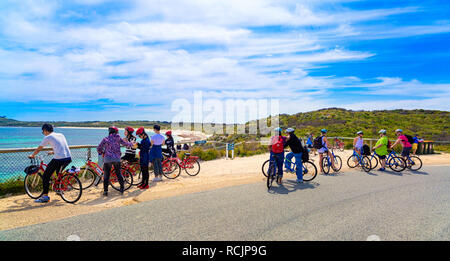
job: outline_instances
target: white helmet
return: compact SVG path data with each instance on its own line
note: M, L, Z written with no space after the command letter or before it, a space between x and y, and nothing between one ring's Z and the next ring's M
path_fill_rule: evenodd
M386 134L387 131L383 129L379 131L378 133L382 134L380 133L385 134Z
M293 128L290 128L286 129L287 134L288 133L296 131L293 129Z

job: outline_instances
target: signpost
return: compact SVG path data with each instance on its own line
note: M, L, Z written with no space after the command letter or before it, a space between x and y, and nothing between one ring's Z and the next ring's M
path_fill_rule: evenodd
M236 144L232 143L227 143L226 146L226 159L228 159L228 151L231 151L231 159L234 159L234 145Z

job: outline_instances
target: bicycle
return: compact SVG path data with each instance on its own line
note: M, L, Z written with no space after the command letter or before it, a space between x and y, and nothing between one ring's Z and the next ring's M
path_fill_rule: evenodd
M391 150L386 158L386 165L389 166L390 169L396 172L400 172L404 170L407 166L406 162L403 158L399 157L397 153L393 150Z
M275 155L272 155L272 159L269 159L270 163L269 164L269 168L267 174L267 187L269 192L271 188L274 180L277 179L278 181L279 177L279 174L277 170L276 161L277 158L279 158Z
M421 159L417 156L413 155L413 156L408 155L406 161L406 168L410 169L411 170L416 171L422 168L422 163Z
M343 152L345 147L345 143L340 140L337 137L334 141L334 145L333 149L337 149L342 152Z
M303 177L303 181L307 182L313 180L317 175L317 168L314 163L310 160L306 162L302 162ZM265 177L267 177L268 169L270 166L270 159L264 162L262 166L262 172ZM295 168L296 171L297 167L295 164L295 161L291 161L292 160L285 159L285 163L294 164ZM293 160L296 158L294 156Z
M53 173L50 178L50 188L58 194L65 202L70 203L76 203L81 197L83 188L81 183L74 173L70 173L70 172L66 170L64 171L60 170ZM32 171L26 174L24 181L24 187L27 195L33 199L39 199L43 194L43 174L47 165L43 161L42 157L38 156L40 162L38 166L37 160L33 158L31 160L31 164L27 169Z
M141 184L142 182L142 174L139 161L133 161L131 162L126 160L122 160L121 162L121 166L122 170L125 170L129 172L133 177L132 181L132 185L137 186Z
M354 168L358 166L361 166L364 171L367 172L368 172L372 170L372 166L371 161L368 156L364 155L362 155L355 150L353 150L353 154L349 157L347 161L347 165L351 168Z
M85 166L81 167L78 173L78 177L84 182L83 189L86 189L94 185L97 187L103 178L103 169L96 163L92 161L90 157L88 157ZM133 176L127 169L121 168L121 172L124 182L124 191L129 189L133 183ZM110 180L110 184L115 190L120 191L120 186L116 172L113 165L111 169Z
M185 153L183 159L178 158L178 154L177 157L168 157L164 160L162 164L163 168L163 175L167 178L172 178L174 177L168 176L170 172L172 166L175 166L175 162L178 166L180 170L179 173L183 168L189 176L195 176L199 174L200 170L200 164L198 160L200 158L196 156L191 156L190 153ZM179 174L175 177L174 178L175 178L179 176Z
M321 163L323 171L325 174L329 174L331 168L333 164L332 163L331 156L334 157L333 158L334 164L333 172L338 172L342 167L342 159L338 156L334 154L334 150L335 149L331 148L331 154L333 155L328 155L328 152L326 156L327 157L323 157Z

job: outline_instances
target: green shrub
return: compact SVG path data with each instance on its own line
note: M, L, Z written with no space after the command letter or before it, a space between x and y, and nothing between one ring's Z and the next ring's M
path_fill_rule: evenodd
M24 188L24 183L23 179L12 179L8 180L6 182L0 183L0 196L3 196L9 194L23 194L25 193Z

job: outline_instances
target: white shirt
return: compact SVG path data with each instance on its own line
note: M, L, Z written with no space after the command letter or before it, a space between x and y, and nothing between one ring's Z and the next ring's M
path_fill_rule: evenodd
M153 141L153 145L162 145L164 143L165 139L163 135L159 134L153 134L155 135L151 136L151 141Z
M71 157L71 155L68 144L64 135L60 133L55 133L53 132L44 138L40 145L41 146L46 147L44 146L50 145L52 148L54 152L54 159L62 159Z

